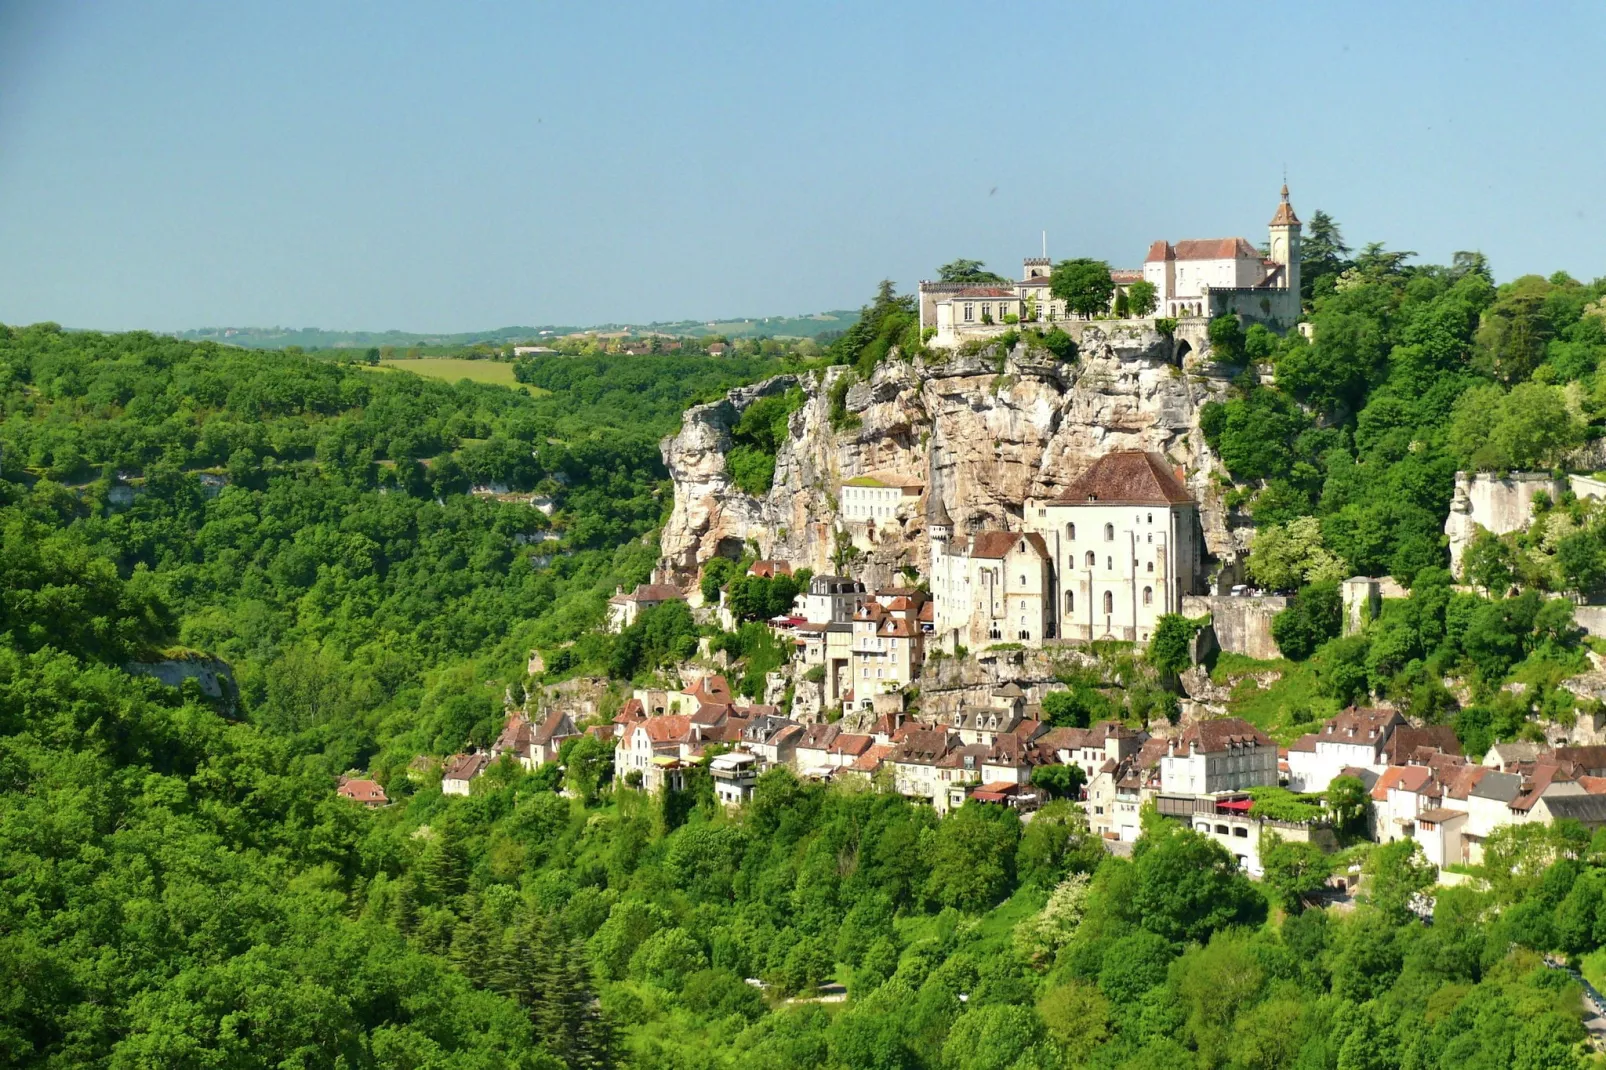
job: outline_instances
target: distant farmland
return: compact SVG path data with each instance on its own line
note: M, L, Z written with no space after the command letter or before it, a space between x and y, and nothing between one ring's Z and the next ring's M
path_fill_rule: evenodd
M476 382L490 383L514 387L518 386L511 363L488 360L473 360L439 357L423 357L412 359L397 359L382 361L382 366L413 372L422 376L453 382L466 378Z

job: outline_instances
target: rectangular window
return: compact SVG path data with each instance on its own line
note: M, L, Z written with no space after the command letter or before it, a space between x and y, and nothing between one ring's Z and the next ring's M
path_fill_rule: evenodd
M973 321L974 317L974 307L971 303L966 303L963 308L963 317L964 321L969 322Z

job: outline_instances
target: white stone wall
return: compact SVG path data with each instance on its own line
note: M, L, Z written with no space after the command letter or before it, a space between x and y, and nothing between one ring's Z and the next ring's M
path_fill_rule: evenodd
M1532 519L1534 498L1542 491L1557 501L1568 484L1554 479L1547 473L1511 473L1502 479L1491 473L1463 473L1457 473L1455 493L1444 529L1449 539L1452 572L1459 577L1462 555L1480 528L1501 535L1526 528Z
M1183 596L1190 592L1197 559L1196 516L1193 506L1137 506L1091 503L1027 502L1027 522L1044 537L1053 565L1052 613L1057 623L1056 634L1063 638L1090 640L1108 637L1139 642L1147 642L1160 615L1182 611Z

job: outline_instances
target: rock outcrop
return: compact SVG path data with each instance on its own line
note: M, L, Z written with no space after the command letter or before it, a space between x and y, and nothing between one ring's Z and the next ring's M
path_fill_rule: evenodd
M1236 560L1242 548L1226 522L1212 456L1197 425L1201 405L1225 394L1227 383L1191 357L1187 369L1173 364L1174 341L1145 327L1078 324L1080 353L1076 361L1061 361L1023 344L908 361L891 357L865 382L852 381L845 393L845 417L832 424L832 394L850 368L776 378L731 392L725 400L688 409L680 431L662 442L664 460L674 481L674 509L661 535L662 571L685 583L714 555L736 556L753 539L762 555L825 572L847 534L861 548L852 570L868 584L891 584L902 566L925 567L924 495L917 506L869 531L839 533L838 496L844 481L876 472L929 485L935 478L959 534L990 528L1020 529L1025 499L1057 495L1097 457L1112 450L1138 448L1160 452L1187 469L1188 483L1199 500L1207 544L1217 560ZM806 403L791 416L789 437L777 453L773 486L764 498L750 496L733 485L725 465L733 424L753 400L801 385Z

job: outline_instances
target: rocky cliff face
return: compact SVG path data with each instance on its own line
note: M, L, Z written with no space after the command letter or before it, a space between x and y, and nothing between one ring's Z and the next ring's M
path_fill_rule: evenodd
M869 585L894 583L899 567L926 564L925 507L934 480L960 534L994 528L1021 529L1025 498L1056 496L1097 457L1111 450L1137 448L1160 452L1187 470L1188 483L1199 500L1207 544L1217 560L1235 560L1241 550L1223 515L1215 463L1197 426L1200 406L1225 394L1226 381L1173 363L1173 341L1148 329L1126 326L1104 329L1097 323L1079 326L1080 356L1068 363L1022 344L929 360L885 360L866 382L856 382L845 392L849 418L840 430L831 426L831 387L852 370L837 366L820 375L784 376L733 391L725 400L688 409L681 430L661 444L674 483L674 508L661 537L662 570L676 582L687 582L715 554L734 556L752 539L762 555L829 572L840 540L848 536L861 549L851 569ZM807 402L791 419L789 440L779 450L770 494L758 499L733 486L725 467L731 428L752 400L801 385ZM844 481L873 472L905 477L926 485L926 496L874 530L839 523L837 502Z

